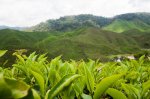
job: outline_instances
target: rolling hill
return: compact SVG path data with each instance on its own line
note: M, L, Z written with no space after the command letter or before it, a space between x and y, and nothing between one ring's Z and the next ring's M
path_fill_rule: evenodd
M150 25L147 24L139 20L130 21L118 19L114 21L110 24L102 28L105 30L111 31L119 33L123 33L122 32L135 29L140 31L143 32L150 31Z
M16 30L8 29L3 29L5 30L0 30L0 48L3 49L13 49L26 48L30 48L34 47L34 44L40 40L41 40L48 36L49 34L50 33L45 33L35 32L37 33L33 32L25 32Z
M146 49L150 49L150 32L142 32L138 30L135 29L131 30L127 31L122 33L127 36L127 35L131 37L138 43L141 48Z
M69 32L60 32L62 33L54 32L25 32L7 29L3 30L0 30L0 49L6 49L10 50L21 49L25 49L38 51L43 52L48 52L48 53L52 58L62 54L64 59L85 59L90 58L95 59L100 58L100 57L114 54L127 53L131 53L139 50L139 46L137 42L130 37L127 36L123 34L120 34L103 30L99 28L94 28L90 27L92 28L85 28L77 29L73 31Z
M84 29L75 31L72 35L69 34L68 36L66 35L60 39L56 40L54 40L51 42L44 42L46 48L50 50L48 52L53 56L62 54L65 59L71 58L76 59L83 59L88 58L97 59L103 57L101 56L105 56L115 54L126 53L130 53L138 51L139 48L137 43L133 39L129 37L124 35L106 31L102 30L98 28L86 28ZM42 45L43 44L39 45L42 46ZM77 33L78 35L75 34Z

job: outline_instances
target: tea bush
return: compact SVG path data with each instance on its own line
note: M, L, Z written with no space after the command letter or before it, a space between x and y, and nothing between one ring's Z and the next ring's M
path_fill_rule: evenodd
M90 60L86 62L82 60L78 61L73 60L67 61L62 61L60 56L57 57L50 61L47 60L46 54L38 55L34 52L28 56L16 52L12 55L15 55L17 59L16 58L16 63L13 64L12 68L8 68L0 67L0 95L1 99L101 99L99 98L106 99L111 99L109 98L118 99L150 99L150 61L144 61L144 55L138 60L130 60L117 63L118 62L113 62L101 63L100 61L96 61ZM4 55L7 51L0 51L0 56Z

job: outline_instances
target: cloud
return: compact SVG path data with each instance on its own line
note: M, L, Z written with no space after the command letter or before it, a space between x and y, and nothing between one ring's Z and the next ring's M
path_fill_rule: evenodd
M134 8L135 8L137 12L150 12L150 0L129 0L129 5L130 3L133 7Z
M130 3L135 6L146 5L150 3L150 0L129 0L129 4Z
M150 4L149 0L0 0L0 25L19 26L28 26L35 25L39 23L48 19L53 19L58 18L61 16L69 15L86 14L92 14L101 16L105 16L110 17L119 14L131 12L150 12Z

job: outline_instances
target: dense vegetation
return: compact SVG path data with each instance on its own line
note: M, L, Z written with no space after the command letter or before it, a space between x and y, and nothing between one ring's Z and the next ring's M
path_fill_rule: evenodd
M48 53L49 58L53 58L57 56L62 55L62 59L69 60L69 59L73 59L78 60L83 59L87 60L88 58L93 59L100 59L103 61L109 61L108 57L106 57L110 55L127 54L131 54L142 53L140 52L144 50L142 49L149 49L150 47L150 32L142 32L135 30L130 30L120 34L102 30L99 28L83 28L68 32L25 32L7 29L3 30L0 30L0 49L4 49L8 50L8 52L5 57L4 57L0 60L0 64L2 64L1 60L2 61L8 60L7 64L6 65L8 66L12 64L16 58L11 54L16 50L24 49L27 50L27 54L28 54L34 51L37 51L37 53Z
M130 31L120 34L102 30L99 28L83 28L68 32L26 32L7 29L3 30L0 30L0 49L6 49L10 52L8 54L7 52L7 57L3 57L2 61L5 61L8 57L8 64L13 62L15 58L11 55L15 50L24 49L26 49L28 53L35 51L39 53L48 53L49 58L53 58L57 56L62 55L62 59L73 59L78 60L83 59L87 60L88 58L95 59L100 59L104 61L108 60L107 56L111 55L124 54L128 53L133 54L134 54L141 51L141 49L149 48L150 46L150 41L149 43L150 38L149 31L148 33L142 32L139 31L138 33Z
M48 20L45 22L43 22L39 24L28 29L26 30L31 31L55 31L53 30L58 31L70 31L83 27L102 27L110 23L111 20L110 20L107 18L96 16L86 14L82 14L82 15L73 16L69 16L61 17L60 19L54 20Z
M144 31L150 31L150 13L128 13L126 14L118 15L111 18L108 18L104 17L85 14L74 16L68 16L62 17L58 19L54 20L48 20L39 24L28 29L26 30L31 31L54 31L52 30L59 31L70 31L83 27L97 27L102 28L102 29L111 31L119 33L130 30L135 29L137 29L143 32Z
M131 60L120 62L119 63L115 62L102 63L98 61L89 60L88 62L82 61L84 60L76 61L72 60L68 61L62 61L60 56L55 58L51 61L47 61L45 54L41 55L37 55L33 53L28 56L17 52L13 54L17 57L17 58L15 63L9 68L0 67L0 97L3 99L76 99L97 99L104 98L111 99L109 98L118 99L150 99L150 61L149 57L142 56L139 60ZM0 56L3 56L7 51L0 51Z

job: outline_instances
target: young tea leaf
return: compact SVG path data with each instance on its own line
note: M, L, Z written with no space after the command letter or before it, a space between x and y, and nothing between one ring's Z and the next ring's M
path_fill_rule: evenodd
M65 76L53 87L51 88L53 89L49 90L48 91L46 94L46 95L45 99L52 99L56 96L66 87L70 85L73 81L79 77L81 76L77 74L74 75L70 74Z
M45 81L43 77L41 77L43 76L38 73L34 71L30 70L31 74L34 76L38 83L40 87L40 90L42 94L43 96L45 92Z
M113 88L109 88L106 92L108 94L112 97L114 98L112 99L126 99L128 98L124 95L125 94L120 91Z
M109 77L104 78L96 87L96 89L94 95L94 99L100 99L100 98L102 95L112 84L123 76L123 74L116 74L118 75L114 75Z
M13 98L16 99L25 97L28 93L28 91L30 88L30 86L25 83L25 82L12 79L8 78L4 78L6 85L7 83L7 87L9 87L11 89Z
M8 50L0 50L0 57L2 57L7 51Z
M92 76L92 71L89 70L86 66L87 65L84 65L85 73L86 81L87 87L91 94L93 94L94 88L94 83L95 85L94 81L95 81L93 74Z

